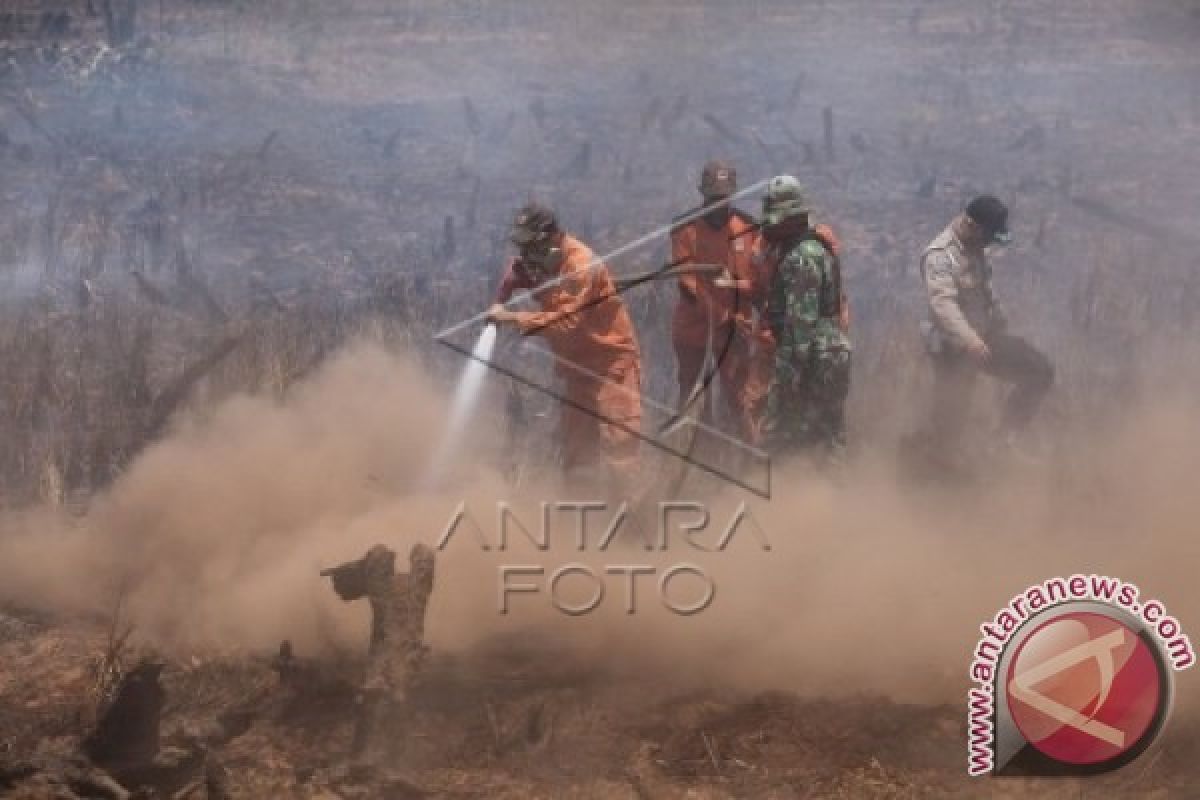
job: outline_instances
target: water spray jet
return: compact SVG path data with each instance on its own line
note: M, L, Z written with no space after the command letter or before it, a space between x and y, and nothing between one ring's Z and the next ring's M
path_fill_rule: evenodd
M477 409L489 363L492 357L497 339L497 326L489 322L482 330L456 387L448 422L442 438L428 469L424 483L426 488L435 488L441 483L455 456L461 449L469 423Z

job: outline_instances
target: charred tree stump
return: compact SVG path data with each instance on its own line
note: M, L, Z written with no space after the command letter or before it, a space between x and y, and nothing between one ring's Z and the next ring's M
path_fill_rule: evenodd
M408 573L395 573L395 552L381 545L373 546L363 558L322 572L332 579L334 589L344 602L366 598L370 604L372 616L370 639L364 680L357 699L357 716L352 753L356 759L368 765L376 762L380 756L378 731L383 721L403 712L404 704L414 678L418 674L428 652L423 640L426 608L433 586L435 560L433 550L419 543L410 550L410 569Z
M84 750L94 762L104 767L120 769L152 763L159 753L160 720L166 694L159 682L163 664L154 662L143 662L130 671L121 682L113 702L100 719L95 730L84 743Z
M93 763L105 769L123 786L146 788L159 793L171 793L180 788L203 763L204 753L197 749L186 749L174 746L163 747L160 738L161 718L167 695L159 680L165 664L148 660L137 665L122 680L112 703L100 719L94 731L83 743L83 750Z

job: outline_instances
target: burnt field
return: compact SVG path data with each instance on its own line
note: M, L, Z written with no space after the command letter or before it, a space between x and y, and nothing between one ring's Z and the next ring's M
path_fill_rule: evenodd
M149 797L1115 797L1188 797L1197 791L1195 693L1181 674L1176 714L1157 749L1121 772L1093 780L973 782L965 778L965 673L977 626L1019 588L1054 573L1094 569L1138 581L1167 600L1185 625L1200 625L1194 581L1200 362L1200 5L1182 0L909 0L654 2L142 0L127 28L98 12L122 3L17 3L0 24L0 795L124 797L78 750L137 663L156 659L165 691L158 772L117 776ZM363 774L350 763L367 609L338 603L318 569L359 557L376 540L400 550L435 539L459 501L534 503L554 480L553 401L493 379L472 457L446 492L419 488L463 360L433 335L486 309L500 274L512 210L534 196L601 253L614 251L696 205L698 169L711 157L734 161L744 186L785 171L798 175L843 241L856 351L851 406L852 472L837 488L786 467L774 500L753 507L777 546L769 568L741 557L721 576L732 603L677 628L610 620L563 629L561 619L502 620L492 606L494 563L462 549L440 556L427 625L431 651L407 711L383 722L394 774ZM1053 356L1059 379L1035 434L1043 460L1028 471L999 466L978 485L946 490L897 482L896 443L920 413L929 381L916 325L924 312L917 257L964 201L987 190L1011 205L1016 242L996 259L996 284L1012 321ZM645 396L665 405L675 398L669 323L676 288L655 283L627 293L642 345ZM618 276L654 269L668 253L661 236L610 261ZM744 498L700 477L689 490L726 508ZM519 364L525 351L503 340L502 357Z

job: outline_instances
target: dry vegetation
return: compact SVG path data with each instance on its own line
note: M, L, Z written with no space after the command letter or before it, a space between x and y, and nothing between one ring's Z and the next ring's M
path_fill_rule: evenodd
M501 258L509 212L531 193L556 205L569 226L604 251L658 226L694 203L694 176L706 157L734 159L745 183L785 170L800 175L848 246L847 271L857 330L853 436L861 453L889 452L919 405L925 377L915 326L921 308L915 256L971 192L989 188L1014 206L1019 243L999 261L997 282L1015 323L1053 353L1060 381L1039 433L1066 487L1088 494L1077 438L1103 429L1157 390L1194 391L1200 372L1200 274L1194 216L1200 205L1200 6L1186 2L1012 0L640 2L166 0L140 3L137 36L109 47L103 19L70 2L71 30L0 39L0 505L16 510L49 503L80 513L183 415L203 416L238 392L284 396L349 339L368 338L419 358L432 375L449 380L461 363L432 334L485 307ZM402 760L435 797L965 797L959 708L903 707L877 697L837 703L714 692L669 702L537 650L497 674L497 649L444 657ZM235 797L354 797L368 792L338 762L348 734L346 665L309 665L321 676L283 689L268 660L235 652L168 667L172 742L219 754ZM0 792L39 772L2 766L61 757L114 657L105 631L18 615L0 617ZM1184 797L1197 786L1193 744L1086 787L1088 797ZM646 354L648 395L668 402L673 384L666 323L674 293L665 285L630 295ZM548 400L516 391L505 407L520 432L500 467L549 470L537 449ZM1082 784L990 788L993 796L1083 797ZM618 273L648 269L664 255L661 242L615 262ZM159 785L204 796L193 766ZM215 706L222 709L215 731L186 730ZM369 790L393 797L417 791L399 783ZM823 109L835 118L833 142L823 140Z

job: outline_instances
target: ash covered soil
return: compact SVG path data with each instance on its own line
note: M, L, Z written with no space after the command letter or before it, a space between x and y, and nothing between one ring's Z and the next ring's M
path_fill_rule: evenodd
M347 313L383 313L447 375L460 364L430 345L430 333L487 303L512 210L532 193L556 205L568 225L604 251L694 206L696 170L710 156L735 160L745 184L784 170L799 173L846 242L861 372L905 388L912 347L894 335L920 308L912 271L915 256L971 192L987 189L1014 199L1019 243L1008 256L1007 291L1029 299L1016 315L1065 358L1060 367L1076 413L1119 395L1143 343L1195 330L1200 308L1192 213L1200 204L1200 13L1192 2L879 2L747 3L362 2L233 4L173 2L143 8L144 41L92 58L95 31L65 42L74 59L21 50L3 73L0 267L5 309L34 304L48 315L72 313L78 281L109 302L161 306L150 358L149 385L237 320L304 310L316 328L342 331ZM974 782L966 779L965 702L917 706L879 695L736 691L716 684L675 691L669 674L630 674L586 662L570 650L523 635L431 655L404 718L390 721L392 775L360 775L348 758L363 660L358 649L279 660L274 647L163 649L137 635L114 650L105 593L94 620L26 610L16 601L0 616L0 796L121 797L78 753L111 691L115 672L150 656L163 662L162 744L173 758L142 789L147 797L810 798L1188 798L1200 793L1200 720L1175 717L1155 750L1119 773L1087 780ZM666 398L672 384L664 292L632 300L648 360L647 393ZM139 431L94 423L48 426L57 449L97 452L96 441L136 454ZM864 390L852 402L862 431L894 421L898 411ZM112 478L93 463L60 470L69 491L103 492ZM1106 292L1137 291L1150 274L1178 279L1173 290L1105 306ZM23 432L0 458L7 481L28 478ZM661 251L634 254L612 267L630 273L658 262ZM836 113L835 158L824 151L822 109ZM31 385L44 379L14 362L8 376ZM196 301L196 275L212 303Z
M965 725L961 706L902 704L881 696L808 697L784 692L739 693L712 687L674 694L662 677L607 674L542 640L498 638L463 654L434 656L416 687L406 717L389 722L386 771L366 776L348 758L354 727L353 700L362 665L354 658L308 660L298 653L287 669L276 658L242 653L206 653L168 661L162 676L168 698L162 720L164 766L144 795L154 797L445 798L1058 798L1188 797L1196 784L1196 722L1177 719L1154 754L1120 773L1099 778L979 782L964 775ZM92 713L99 661L106 648L106 629L24 616L3 616L5 638L0 650L6 668L0 690L0 721L3 731L0 785L10 797L110 797L96 786L96 773L74 756L80 732ZM129 650L122 655L131 662L147 654Z

